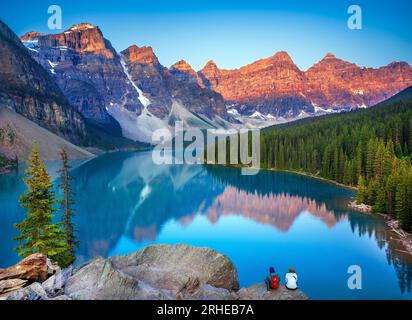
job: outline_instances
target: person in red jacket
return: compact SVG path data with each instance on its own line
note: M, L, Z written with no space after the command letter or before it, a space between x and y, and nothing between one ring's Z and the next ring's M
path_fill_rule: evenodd
M269 275L266 277L265 281L267 288L268 291L275 290L279 288L280 283L280 279L278 275L276 273L274 268L270 266L269 271Z

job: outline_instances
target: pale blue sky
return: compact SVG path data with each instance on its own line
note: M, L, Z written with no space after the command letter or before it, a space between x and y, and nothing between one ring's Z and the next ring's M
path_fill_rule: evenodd
M412 2L405 0L380 1L370 0L302 0L264 1L260 0L248 1L227 1L223 0L199 1L188 0L174 1L161 0L157 1L126 0L110 1L85 0L57 1L38 0L34 1L15 0L10 3L0 2L0 18L4 21L19 35L32 30L48 33L56 32L47 29L47 7L52 4L59 4L63 10L63 28L66 29L75 23L89 22L100 26L106 38L120 51L132 44L152 46L163 65L168 66L181 59L185 59L196 69L200 69L211 58L222 68L236 68L258 59L268 57L281 50L286 50L301 69L305 69L321 59L328 52L334 53L337 57L354 62L359 65L376 67L400 60L412 63L412 18ZM347 25L347 8L353 4L359 4L363 10L363 30L348 30Z

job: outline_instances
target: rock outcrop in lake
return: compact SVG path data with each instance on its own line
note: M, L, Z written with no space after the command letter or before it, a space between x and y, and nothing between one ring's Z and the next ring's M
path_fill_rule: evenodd
M217 300L304 300L308 299L301 291L288 291L283 287L271 292L266 291L264 284L257 285L239 290L239 284L237 271L233 264L226 256L208 248L198 248L182 244L176 245L155 245L146 247L138 251L125 256L114 256L106 260L102 258L96 258L77 269L69 268L56 273L43 282L27 282L29 285L14 291L9 291L5 294L0 292L0 299L15 300L208 300L212 299ZM42 270L47 272L47 267L43 266ZM1 289L4 281L0 281ZM0 275L5 272L0 269Z

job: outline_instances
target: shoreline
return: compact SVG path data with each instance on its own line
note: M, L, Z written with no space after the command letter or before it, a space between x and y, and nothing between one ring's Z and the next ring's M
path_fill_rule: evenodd
M385 224L390 233L396 237L392 239L397 239L405 250L397 250L408 255L412 256L412 234L405 231L401 228L397 219L393 217L388 214L386 214L379 212L373 212L371 206L364 204L356 204L356 201L351 201L348 205L348 207L359 212L363 214L379 216L385 220Z
M348 208L367 215L373 215L381 217L385 220L385 224L387 228L391 233L395 235L402 244L405 249L405 251L402 250L402 252L411 256L412 258L412 234L405 232L399 225L399 221L387 214L382 213L378 212L372 212L372 206L364 204L356 204L356 200L352 200L347 204ZM345 185L332 180L327 179L322 177L304 172L266 168L259 168L263 171L278 172L284 172L299 175L306 177L315 179L354 191L358 191L357 187ZM243 167L231 166L224 166L222 167L236 169L240 169ZM204 165L213 165L205 163Z
M281 169L265 168L261 168L257 169L260 171L281 172L290 173L307 177L319 180L325 182L330 183L343 188L349 189L353 191L357 191L358 189L357 187L343 184L323 177L316 175L311 174L301 171L297 171ZM245 167L240 166L228 165L230 166L224 165L222 165L207 163L202 164L205 166L216 166L220 167L236 169L241 169Z
M373 212L371 206L364 204L356 204L356 200L348 202L348 207L361 213L368 215L373 215L381 217L385 220L385 224L387 228L392 234L396 235L401 243L405 250L402 252L411 256L412 258L412 234L408 233L401 228L397 219L386 214L379 212ZM338 186L356 191L359 189L352 186L348 186L325 178L303 172L292 171L290 170L266 169L260 169L263 170L277 172L286 172L300 175L320 180L326 182L331 183Z
M272 169L266 168L268 169L260 169L260 170L276 172L284 172L291 173L307 177L319 180L325 182L333 184L337 186L352 190L353 191L357 191L358 189L357 187L343 184L335 181L324 178L320 176L311 174L304 172L288 170Z

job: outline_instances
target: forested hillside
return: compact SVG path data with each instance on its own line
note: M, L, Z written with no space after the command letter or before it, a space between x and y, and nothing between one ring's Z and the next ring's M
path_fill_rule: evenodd
M293 123L268 128L261 133L261 161L264 168L305 172L348 185L358 186L357 202L372 205L374 210L395 215L399 218L403 229L410 231L412 226L412 86L391 99L372 108L341 114L301 120Z

